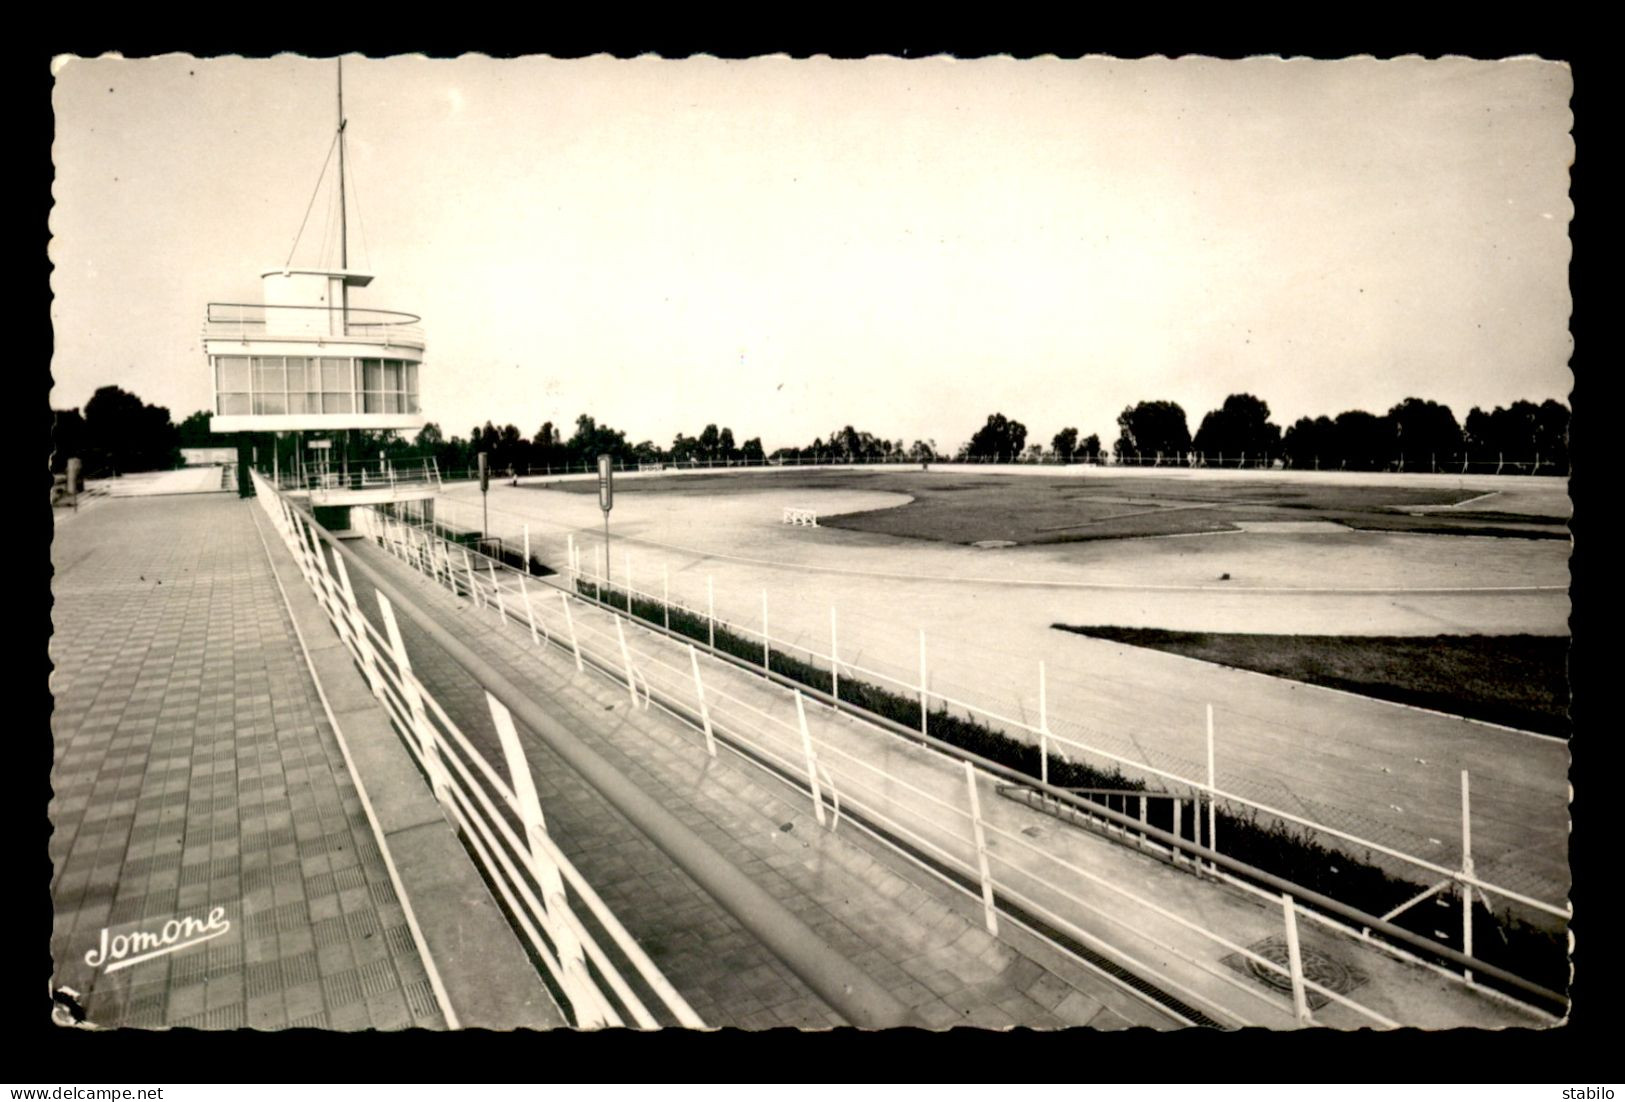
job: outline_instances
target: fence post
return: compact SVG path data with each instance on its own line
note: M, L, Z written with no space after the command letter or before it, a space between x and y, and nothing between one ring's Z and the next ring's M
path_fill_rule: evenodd
M406 702L413 735L419 747L421 759L428 774L437 799L449 810L453 805L447 768L440 758L438 746L427 718L419 691L391 604L386 596L380 591L375 593L399 674L401 692Z
M506 618L505 604L498 579L494 569L494 563L488 560L488 570L490 574L493 587L493 591L499 611L500 618L505 625Z
M633 615L633 597L635 590L631 569L630 551L623 549L623 575L627 596L627 611L629 615Z
M1047 696L1045 661L1039 660L1039 694L1041 762L1040 779L1045 784L1049 783L1048 749Z
M335 564L345 605L354 628L354 633L364 672L375 696L381 700L384 692L377 664L377 657L367 633L342 556L335 558Z
M531 574L531 552L529 526L527 522L523 527L524 563L524 574Z
M827 825L822 803L822 790L818 775L816 756L814 751L806 718L803 699L799 690L794 690L799 725L806 762L816 819L820 826Z
M707 592L708 604L707 608L708 642L711 648L715 649L715 621L714 598L714 583L712 575L707 575Z
M927 716L928 712L926 686L927 682L927 670L925 640L925 634L922 627L919 632L920 686L920 727L922 734L928 734L928 725Z
M584 667L580 649L573 623L573 618L570 608L569 597L562 589L559 594L564 610L567 626L578 672L584 672Z
M768 616L767 591L765 586L762 590L762 621L764 673L770 670L770 656L768 630Z
M966 761L964 766L970 806L974 842L980 878L984 913L984 923L988 933L997 937L997 919L984 831L981 819L979 797L976 786L975 773L971 763Z
M669 566L663 564L663 576L662 603L664 627L669 633L670 629L670 622L669 613L670 609L669 592Z
M515 808L525 829L527 863L540 888L547 921L547 931L565 975L558 978L571 997L578 1026L607 1025L609 1019L602 1013L602 999L587 970L584 949L564 916L569 906L562 876L543 842L546 835L545 821L528 763L508 709L487 691L487 702L504 755L515 800Z
M567 533L567 555L568 567L570 571L572 588L577 588L579 581L579 573L577 569L575 540L573 533Z
M616 616L614 618L619 646L623 660L631 703L634 711L637 707L638 701L635 675L627 642L624 635L623 618Z
M831 644L831 655L832 693L837 709L839 704L839 679L837 649L838 644L836 607L832 605L830 609Z
M1210 702L1206 709L1207 759L1208 786L1208 847L1217 852L1216 824L1216 794L1215 745L1213 707Z
M687 647L691 658L691 665L707 748L711 757L716 757L716 747L707 704L705 698L703 682L697 660L697 654L691 642Z
M1313 1024L1306 996L1294 901L1290 894L1283 892L1282 897L1289 969L1296 1021L1300 1026Z
M477 587L477 581L472 569L471 560L466 546L461 549L468 580L470 600L476 608L482 607Z
M1472 877L1475 872L1471 853L1469 772L1464 769L1461 774L1462 877ZM1473 887L1464 879L1461 883L1462 921L1462 942L1464 955L1471 957L1473 953L1473 932L1472 911ZM1464 977L1469 984L1473 981L1473 974L1471 969L1464 971Z
M519 579L522 602L533 645L539 645L537 628L531 604L528 597L528 590L525 580L525 576L521 575Z

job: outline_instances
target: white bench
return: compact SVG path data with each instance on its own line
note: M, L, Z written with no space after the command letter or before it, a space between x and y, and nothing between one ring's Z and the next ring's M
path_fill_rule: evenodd
M818 526L817 514L815 510L806 508L790 507L783 508L783 523L801 526Z

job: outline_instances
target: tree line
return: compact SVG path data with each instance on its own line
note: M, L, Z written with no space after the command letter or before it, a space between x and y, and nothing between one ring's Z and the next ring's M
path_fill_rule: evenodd
M1380 415L1353 409L1334 416L1302 417L1284 430L1272 421L1267 403L1247 393L1228 396L1220 408L1206 413L1192 438L1183 409L1171 400L1147 401L1125 408L1118 418L1119 436L1112 450L1120 461L1146 461L1159 456L1165 461L1259 465L1356 470L1403 469L1418 470L1459 468L1464 463L1506 462L1561 471L1568 470L1569 408L1552 399L1539 404L1522 400L1487 411L1475 406L1461 423L1447 405L1410 396Z
M1519 401L1486 411L1475 406L1460 423L1447 405L1409 396L1380 415L1361 410L1301 418L1285 429L1273 422L1267 402L1240 392L1203 416L1193 437L1183 407L1170 400L1141 401L1121 411L1111 454L1119 462L1267 466L1307 469L1459 469L1464 463L1508 463L1519 469L1567 470L1570 411L1564 403ZM678 433L666 448L647 440L631 443L625 433L582 413L568 438L549 420L527 439L514 424L473 426L468 436L445 437L438 423L429 422L410 440L393 431L358 433L362 457L380 453L390 460L431 455L443 471L468 469L482 450L496 472L589 466L603 453L626 465L791 462L929 462L947 458L933 440L894 440L846 425L803 446L764 451L760 436L737 442L732 428L708 423L696 436ZM99 388L84 408L54 411L52 468L61 472L68 457L79 456L89 477L180 466L180 448L236 445L237 436L209 432L210 413L198 410L175 426L166 407L152 406L115 385ZM1100 437L1067 426L1052 436L1049 448L1029 440L1025 424L994 412L951 457L957 461L1103 463L1107 458ZM298 443L291 436L264 441L287 464Z

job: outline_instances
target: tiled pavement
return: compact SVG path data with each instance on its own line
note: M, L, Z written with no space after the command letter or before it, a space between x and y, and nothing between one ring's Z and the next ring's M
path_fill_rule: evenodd
M986 934L964 897L850 829L837 836L818 828L806 800L759 770L727 755L711 760L692 732L659 713L632 711L624 689L576 671L568 659L535 651L492 629L489 619L368 543L346 544L412 596L412 600L510 679L525 684L562 722L815 930L934 1026L1030 1027L1171 1025L1162 1013L1035 944L1019 950ZM552 835L707 1023L755 1028L837 1025L843 1020L553 755L543 743L520 725ZM467 735L499 761L483 689L401 616L403 635L418 675ZM370 591L360 604L376 607Z
M254 503L220 495L109 501L62 524L53 545L53 797L51 801L55 984L76 990L91 1022L104 1026L380 1029L445 1025L399 902L301 655L251 517ZM204 919L217 907L230 929L204 943L115 969L86 963L103 937L161 932L169 920Z

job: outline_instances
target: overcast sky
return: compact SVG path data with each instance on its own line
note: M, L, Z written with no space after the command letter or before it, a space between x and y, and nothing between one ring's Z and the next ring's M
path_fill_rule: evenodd
M660 445L714 421L773 448L801 444L849 423L880 436L958 445L995 410L1023 422L1036 442L1069 425L1111 441L1123 406L1157 397L1182 404L1194 433L1203 413L1237 390L1263 397L1279 422L1360 407L1379 412L1412 394L1467 409L1568 395L1570 69L1542 61L720 61L346 59L344 67L351 196L351 263L377 276L351 303L421 314L428 338L423 408L451 436L489 419L532 435L545 419L569 427L581 412ZM97 386L116 383L182 417L212 401L200 339L205 303L259 301L258 271L286 262L337 124L333 60L168 58L57 61L53 294L55 407L83 405ZM334 259L334 205L322 189L294 263Z

